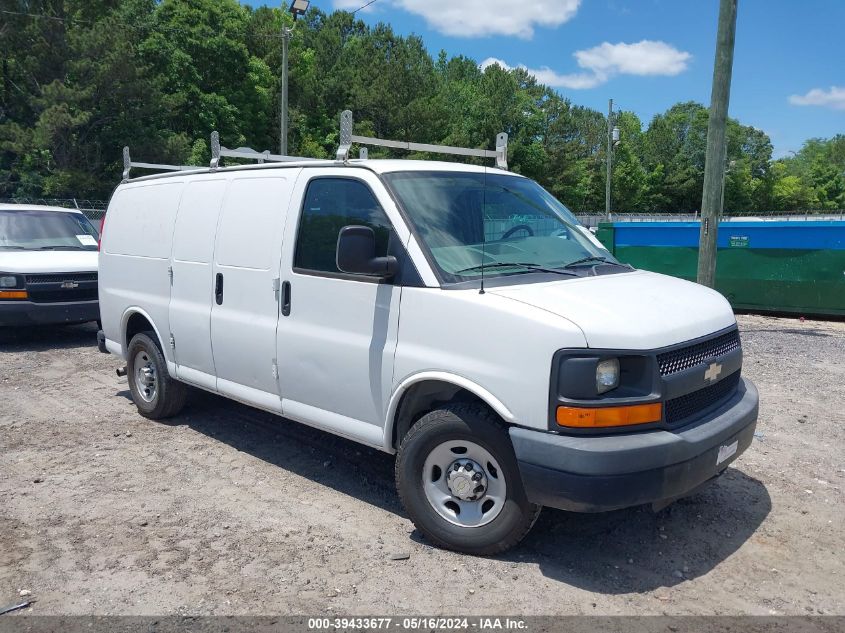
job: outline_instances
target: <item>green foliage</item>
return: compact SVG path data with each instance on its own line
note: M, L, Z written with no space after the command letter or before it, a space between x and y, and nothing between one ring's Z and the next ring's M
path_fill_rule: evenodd
M206 164L209 159L208 135L216 128L224 145L276 150L279 144L279 105L283 26L295 26L285 8L249 8L234 0L0 0L3 10L49 17L4 14L0 27L0 196L107 197L121 176L121 147L131 145L133 155L154 162ZM520 69L507 71L493 64L482 71L475 60L442 52L433 59L419 36L400 37L385 23L370 27L347 12L324 13L313 8L294 28L290 42L290 153L329 158L337 149L339 112L348 108L355 112L357 133L401 140L490 148L498 131L509 133L511 169L534 178L575 211L603 210L608 123L604 114L574 104ZM616 114L622 142L613 150L613 211L691 211L700 208L709 113L700 103L677 103L645 125L630 111ZM728 123L725 195L726 210L845 209L845 135L808 141L793 157L772 161L772 142L764 132L731 119ZM403 156L401 152L378 149L371 156Z

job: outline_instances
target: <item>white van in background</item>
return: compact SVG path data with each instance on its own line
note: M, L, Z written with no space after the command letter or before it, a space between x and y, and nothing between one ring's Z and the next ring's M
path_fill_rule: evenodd
M503 170L442 162L365 160L288 163L189 171L131 179L116 189L106 215L100 257L101 348L124 359L132 397L141 415L158 419L179 413L189 384L397 455L396 484L406 510L420 531L437 545L477 554L499 553L516 544L530 529L543 505L581 511L596 511L648 503L669 503L716 477L750 445L757 419L758 391L741 375L742 353L735 318L727 301L715 291L682 280L633 269L619 262L587 236L569 211L535 182Z
M80 323L99 320L97 283L98 247L98 232L82 213L74 209L33 205L0 204L0 326L13 326Z

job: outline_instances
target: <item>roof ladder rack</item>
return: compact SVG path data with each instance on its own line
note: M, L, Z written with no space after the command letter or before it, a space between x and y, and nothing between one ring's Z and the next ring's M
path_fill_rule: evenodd
M211 148L212 156L210 166L212 170L218 169L220 165L220 160L224 157L254 160L259 164L267 162L291 162L316 161L321 159L270 154L269 150L263 152L259 152L250 148L244 147L232 150L220 145L219 133L215 130L211 135Z
M490 158L494 158L496 162L496 167L507 170L508 133L501 133L496 136L496 150L487 150L387 140L370 137L353 135L353 114L348 109L341 114L340 139L340 146L337 153L337 161L342 162L348 162L352 144L386 147L413 151ZM366 148L362 148L361 158L367 157Z
M123 182L128 181L131 168L139 168L164 171L180 171L201 169L197 166L188 166L150 163L132 161L130 155L129 146L123 147Z

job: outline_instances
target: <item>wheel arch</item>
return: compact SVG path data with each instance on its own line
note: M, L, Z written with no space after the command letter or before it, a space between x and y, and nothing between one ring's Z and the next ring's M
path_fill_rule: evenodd
M434 408L433 404L454 401L477 401L483 403L507 423L516 423L515 417L505 404L485 388L462 376L445 372L432 371L419 373L404 379L394 391L390 399L386 421L384 437L384 450L392 453L396 451L399 443L405 434L421 416Z
M169 365L171 360L168 358L167 347L159 329L150 315L144 309L137 307L129 307L124 313L121 320L121 329L122 345L125 358L128 354L128 349L132 336L142 331L150 329L154 332L159 343L161 351ZM150 327L143 327L144 323Z

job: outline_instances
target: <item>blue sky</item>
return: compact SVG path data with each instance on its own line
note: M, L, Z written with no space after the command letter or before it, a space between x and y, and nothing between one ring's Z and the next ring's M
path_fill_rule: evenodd
M356 15L369 23L388 22L398 34L420 34L434 56L441 48L451 55L462 54L490 64L493 59L506 66L524 65L574 103L605 111L610 97L622 108L637 113L644 123L676 102L688 100L709 104L719 0L379 0ZM739 0L736 44L730 115L765 131L771 137L777 158L799 149L805 139L845 133L845 0ZM367 0L313 0L313 4L326 11L336 8L357 9Z

